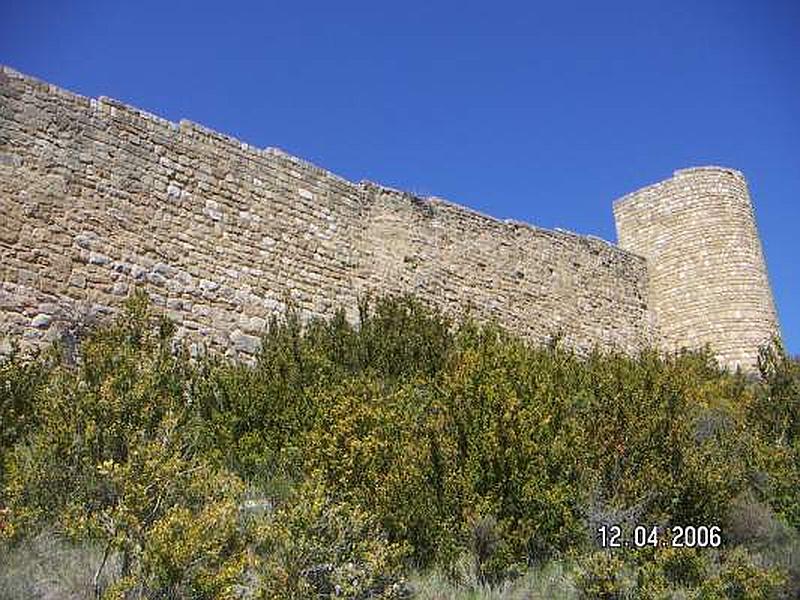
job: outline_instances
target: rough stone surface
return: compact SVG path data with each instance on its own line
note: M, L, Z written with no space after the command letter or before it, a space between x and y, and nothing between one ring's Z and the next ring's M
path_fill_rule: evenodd
M358 298L369 293L410 292L456 315L467 309L479 319L491 319L537 342L558 334L571 346L584 350L594 345L635 352L659 340L703 341L716 334L731 357L751 356L754 338L715 330L724 320L693 337L686 328L666 324L681 304L667 291L697 271L674 272L653 262L661 259L656 238L639 239L628 230L663 213L657 206L630 214L624 200L617 211L623 249L595 238L494 219L445 200L418 197L371 183L353 183L275 149L260 150L190 122L172 123L107 98L87 99L3 67L0 76L0 332L27 344L41 344L49 331L83 315L103 315L115 311L130 290L139 285L178 323L178 336L189 338L194 352L207 348L246 358L258 349L258 336L270 318L293 303L305 318L329 316L339 306L355 319ZM662 235L691 236L693 231L673 227L665 214ZM766 277L759 274L756 304L764 300ZM712 239L687 240L699 253ZM691 200L701 207L711 184ZM752 227L744 217L730 226ZM700 211L714 215L714 205Z
M51 316L47 314L38 314L31 322L31 327L39 329L44 329L48 328L52 320Z
M671 179L644 188L617 201L614 208L620 246L645 257L648 261L650 307L660 334L660 345L669 351L710 345L720 361L729 366L752 370L757 364L758 348L780 332L752 206L744 176L739 171L717 167L703 167L676 171Z

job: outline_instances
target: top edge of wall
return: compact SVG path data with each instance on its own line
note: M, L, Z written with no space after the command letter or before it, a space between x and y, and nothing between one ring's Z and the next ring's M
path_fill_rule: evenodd
M623 249L611 242L590 234L581 234L559 228L551 229L539 227L527 222L510 219L503 219L483 213L464 205L436 196L421 197L410 192L367 180L356 183L315 164L275 147L258 148L235 137L212 129L187 119L182 119L177 123L110 97L102 96L97 98L89 97L70 91L30 75L22 73L9 66L0 64L0 73L7 76L46 90L50 93L68 97L85 103L93 109L108 109L121 111L172 130L179 134L190 135L198 134L258 155L281 159L324 176L363 190L373 188L384 192L397 194L412 201L441 206L447 209L458 210L480 217L490 222L512 228L526 229L542 234L580 239L590 244L600 243L633 258L642 259L638 255ZM675 173L685 172L691 169L686 169ZM714 167L701 167L709 170Z
M683 177L706 174L707 173L722 173L731 175L738 178L744 178L744 175L741 171L728 167L716 165L709 165L707 166L701 166L691 167L675 170L673 173L673 178Z
M363 189L396 195L402 198L418 204L443 208L447 210L454 210L468 214L490 223L516 229L528 230L538 234L556 237L566 237L572 239L576 238L589 243L600 243L622 253L636 257L642 258L637 255L619 247L614 243L592 234L583 234L557 227L552 229L542 227L520 220L509 218L500 218L475 209L435 195L425 196L420 196L407 191L368 180L362 180L358 183Z
M641 199L642 195L648 192L652 192L669 185L674 181L679 179L700 178L707 176L727 175L743 181L747 180L741 171L729 167L713 165L690 167L675 170L671 177L659 181L639 188L617 199L613 203L614 213L622 209L629 204Z
M107 109L121 111L150 122L155 123L180 134L191 135L199 134L223 143L257 155L281 158L296 165L338 181L353 185L350 181L324 168L289 153L279 148L271 147L259 148L230 135L212 129L187 119L182 119L177 123L164 118L114 98L102 95L96 98L85 96L46 82L33 76L22 73L6 65L0 64L0 70L5 76L20 80L54 94L68 97L85 103L94 110L102 110Z

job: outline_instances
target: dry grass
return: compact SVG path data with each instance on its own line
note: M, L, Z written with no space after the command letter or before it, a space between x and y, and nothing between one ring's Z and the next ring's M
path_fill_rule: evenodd
M439 571L414 575L410 581L415 599L428 600L576 600L579 596L573 580L573 576L566 564L559 562L552 562L530 571L518 579L493 587L480 583L471 557L465 557L459 563L454 573L448 576Z
M94 598L94 576L102 557L102 549L84 545L76 546L50 533L42 533L11 548L0 548L0 600L73 600ZM117 570L113 561L105 566L105 576L101 582L101 587L108 585L110 576Z

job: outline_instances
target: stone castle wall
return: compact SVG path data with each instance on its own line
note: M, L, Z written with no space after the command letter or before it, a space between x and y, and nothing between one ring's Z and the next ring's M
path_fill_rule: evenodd
M672 178L627 195L615 203L614 209L620 246L648 259L649 300L660 337L660 346L668 351L709 345L722 364L752 370L756 364L759 347L780 332L759 236L745 179L741 173L726 168L705 167L677 171Z
M239 356L254 353L268 317L284 310L288 298L308 317L329 315L340 305L353 317L358 298L368 293L411 292L453 313L468 307L479 318L492 319L537 341L560 332L571 346L586 348L595 344L634 352L654 341L652 318L648 310L646 260L600 240L493 219L443 200L423 199L368 183L356 184L274 149L260 150L189 122L171 123L108 99L84 98L3 68L0 80L0 334L33 345L58 335L59 328L79 315L113 312L136 284L144 287L177 323L179 336Z

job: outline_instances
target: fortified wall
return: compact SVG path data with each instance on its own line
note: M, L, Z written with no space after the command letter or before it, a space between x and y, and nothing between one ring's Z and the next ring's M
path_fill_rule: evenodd
M3 67L0 80L0 336L34 346L58 336L75 319L115 311L135 284L143 287L178 325L178 335L191 343L246 358L256 352L264 325L290 301L308 318L328 316L341 306L354 318L359 296L409 292L454 314L468 308L479 319L491 319L537 342L559 333L567 344L583 350L595 345L632 353L654 344L669 346L711 343L724 364L753 366L757 345L778 329L744 180L731 170L689 170L620 201L615 208L621 248L595 238L491 218L445 200L418 197L368 182L354 183L275 149L258 149L185 120L175 124L107 98L87 99ZM691 226L696 216L719 216L713 227ZM681 266L682 239L697 259ZM718 305L716 292L739 286Z
M671 179L646 187L617 201L614 206L619 245L646 258L648 263L649 305L659 336L659 345L667 351L709 345L726 365L754 367L758 348L780 332L777 317L753 210L744 176L739 171L714 167L677 170Z

